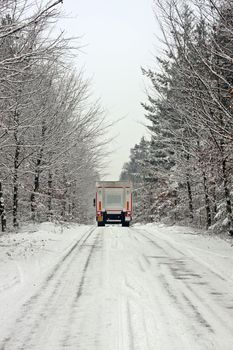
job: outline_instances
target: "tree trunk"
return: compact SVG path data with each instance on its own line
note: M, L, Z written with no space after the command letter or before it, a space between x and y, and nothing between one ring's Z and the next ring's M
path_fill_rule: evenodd
M223 158L222 161L222 168L223 180L224 190L226 205L226 209L228 220L228 230L231 235L233 235L233 224L232 211L230 195L230 191L228 185L228 180L227 167L227 163L225 158Z
M227 162L227 157L225 153L225 143L223 139L220 140L221 159L222 173L223 179L224 193L226 205L226 210L228 221L228 230L229 234L233 235L233 222L232 211L230 195L230 191L228 183L228 179ZM222 118L221 120L221 124L223 124Z
M66 209L67 205L66 198L67 189L63 194L64 198L62 200L62 205L61 216L63 220L66 220Z
M39 189L39 184L40 166L41 163L42 157L37 159L36 169L35 170L34 185L33 192L31 194L31 216L32 220L35 220L36 204L36 193L38 193Z
M214 219L217 213L217 203L216 190L216 186L214 183L213 190L213 211L212 209L213 213L213 217Z
M51 171L49 171L48 178L48 219L50 222L52 215L52 176Z
M5 232L6 230L6 216L4 202L2 187L2 183L0 180L0 210L1 226L2 232Z
M40 181L39 183L41 169L40 168L42 162L43 156L44 146L46 127L44 119L42 122L41 136L42 140L42 145L39 151L39 153L37 159L35 170L34 185L33 191L31 194L31 216L32 220L35 220L36 208L36 193L38 193L40 184Z
M222 161L222 172L223 176L224 190L226 205L226 209L228 220L228 231L230 235L233 235L233 221L231 203L230 195L230 191L228 185L227 163L225 152L225 142L221 137L220 144L221 153ZM218 78L218 92L219 100L221 101L222 99L220 82ZM220 111L220 124L224 129L224 121L223 116ZM218 62L219 58L218 56L217 59L217 63Z
M192 191L190 181L190 176L189 172L186 172L186 181L188 196L189 213L189 216L191 220L192 222L194 217L193 212L193 204ZM189 166L190 161L190 157L188 153L186 156L187 162L187 166Z
M18 137L19 116L19 115L20 114L16 111L15 110L14 118L15 124L16 126L14 131L15 147L14 161L13 176L13 224L14 228L19 226L18 219L18 187L19 189L18 180L18 171L19 165L20 147L20 143Z
M76 208L76 204L73 200L72 202L72 206L71 210L72 214L72 219L77 216L75 214Z
M176 209L178 202L177 190L174 190L174 220L176 224L178 218L177 217L177 209Z
M194 216L193 215L193 205L192 192L191 187L189 174L186 174L186 182L188 194L189 211L189 215L191 220L193 220Z
M18 179L18 173L19 159L20 149L19 145L16 145L14 160L14 164L13 183L13 225L14 227L18 227L19 226L18 219Z
M211 225L211 216L210 203L209 192L208 194L207 179L206 174L203 170L203 180L204 192L205 200L206 216L206 228L208 229Z
M64 221L66 219L66 215L67 201L68 185L67 180L65 174L63 177L64 189L65 187L63 194L62 203L62 207L61 216Z
M68 206L68 210L69 218L72 213L72 205L70 202Z

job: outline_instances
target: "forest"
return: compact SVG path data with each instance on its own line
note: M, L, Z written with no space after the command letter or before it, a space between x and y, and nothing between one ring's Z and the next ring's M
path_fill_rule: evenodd
M161 221L173 224L178 223L212 230L216 232L224 231L233 234L233 218L232 214L233 188L233 29L233 3L229 0L193 0L189 1L165 0L156 0L154 4L154 13L161 26L163 52L154 59L154 67L142 68L142 73L148 82L146 101L142 103L149 137L144 137L131 150L129 161L123 165L121 180L130 179L134 182L135 211L136 221L143 222Z
M0 208L1 228L4 232L8 226L17 228L20 222L31 220L40 222L48 220L73 221L86 222L94 215L90 211L89 202L92 198L96 179L102 162L100 154L105 142L105 138L103 134L104 117L102 109L98 101L94 101L90 92L90 82L84 78L82 69L74 69L73 59L79 52L79 40L66 38L64 34L53 29L59 17L63 1L0 0L0 186Z

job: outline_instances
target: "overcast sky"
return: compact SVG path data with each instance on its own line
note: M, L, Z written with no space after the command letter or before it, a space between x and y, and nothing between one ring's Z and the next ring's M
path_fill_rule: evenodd
M155 35L159 30L153 15L152 0L64 0L63 10L69 18L60 22L60 27L65 30L67 36L82 36L81 44L85 46L84 52L77 60L77 65L85 65L86 76L92 78L92 88L95 98L100 98L108 118L112 121L124 117L114 128L111 135L117 135L115 140L111 145L112 155L109 159L108 180L118 180L124 162L128 161L130 150L140 139L147 132L141 124L145 122L144 113L140 103L146 99L141 71L141 67L153 66L153 54L155 54Z

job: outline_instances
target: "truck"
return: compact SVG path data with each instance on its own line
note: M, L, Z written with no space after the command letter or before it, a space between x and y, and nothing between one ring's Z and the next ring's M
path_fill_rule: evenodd
M98 226L105 226L105 224L120 224L127 227L131 225L130 224L132 219L132 189L132 183L128 181L97 181L96 184L96 197L94 200L94 205L96 208L96 220Z

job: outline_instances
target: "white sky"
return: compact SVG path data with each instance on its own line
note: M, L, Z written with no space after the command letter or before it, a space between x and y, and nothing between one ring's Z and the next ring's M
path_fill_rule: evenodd
M144 112L139 103L146 100L143 78L141 72L141 67L153 66L153 54L155 54L155 35L159 30L153 15L152 0L64 0L63 10L70 18L60 21L60 27L65 30L67 36L82 36L81 44L86 46L83 49L84 53L77 58L77 65L85 65L86 76L92 78L92 88L95 98L100 98L107 115L108 119L112 121L124 117L112 130L111 135L118 135L110 147L112 151L112 155L109 160L109 176L105 179L112 180L118 180L124 162L128 161L130 149L135 145L146 132L146 130L141 123L145 123Z

